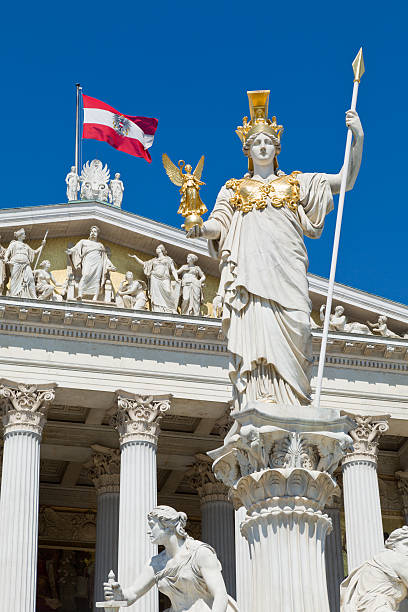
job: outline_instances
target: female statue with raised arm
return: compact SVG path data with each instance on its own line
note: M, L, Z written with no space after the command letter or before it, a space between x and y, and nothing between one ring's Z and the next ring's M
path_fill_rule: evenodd
M237 611L236 604L227 594L221 571L221 566L214 551L210 546L190 537L185 530L187 515L167 506L158 506L149 513L148 518L150 539L155 544L164 546L164 550L149 561L144 570L131 587L123 588L117 583L104 583L105 599L127 601L129 606L137 601L156 584L160 592L164 593L171 601L171 607L165 612L216 612Z
M230 355L230 376L233 386L236 409L242 408L250 400L289 404L306 405L310 403L310 383L312 362L310 320L311 305L307 277L308 259L303 237L318 238L322 233L326 214L333 210L333 194L339 193L343 169L337 174L295 172L284 174L278 170L277 157L281 149L280 141L282 126L277 125L276 118L268 119L268 103L269 91L248 92L252 120L245 119L237 132L243 144L243 151L249 160L249 173L242 178L228 180L219 193L214 209L202 226L196 225L186 235L191 238L202 236L208 238L210 252L220 260L221 277L217 299L219 303L223 302L223 330L228 339ZM352 131L354 138L347 178L347 190L352 189L357 177L361 161L363 144L363 131L356 111L347 111L346 124Z
M144 273L148 279L148 288L151 305L151 310L156 312L177 313L177 309L180 291L180 285L178 275L173 260L168 256L164 246L161 243L156 249L157 256L147 261L142 260L137 256L129 253L129 256L137 261L143 268Z
M42 242L41 246L34 250L30 246L25 243L26 234L24 228L22 228L14 232L15 240L11 241L4 255L4 262L10 266L10 284L8 294L13 297L18 297L35 299L37 297L36 292L34 275L31 266L34 263L35 255L41 251L45 243L45 238Z

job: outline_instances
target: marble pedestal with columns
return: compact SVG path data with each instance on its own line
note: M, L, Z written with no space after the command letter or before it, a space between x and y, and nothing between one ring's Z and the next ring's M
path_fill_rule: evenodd
M236 593L235 550L234 515L234 508L228 497L228 488L216 478L212 470L212 461L207 455L198 453L194 464L187 475L190 486L197 490L200 499L201 513L202 541L208 543L214 548L221 563L224 579L228 593L235 599Z
M377 469L377 463L378 445L381 435L389 430L388 415L372 416L350 415L358 425L350 434L353 439L353 449L348 452L342 460L344 508L346 531L348 569L349 573L364 562L367 561L384 548L384 541Z
M97 517L94 585L94 602L103 601L104 597L103 583L106 581L111 569L117 576L118 570L119 509L120 461L120 450L108 448L98 445L92 445L93 454L87 465L89 475L95 486L97 493Z
M42 432L45 425L48 407L55 397L55 384L33 385L18 383L2 379L0 383L0 399L2 408L4 431L4 441L0 509L0 575L1 609L22 612L36 612L36 593L38 533L40 450Z
M241 532L249 543L252 575L251 609L241 612L265 612L273 602L275 612L329 612L325 565L325 540L332 527L331 520L323 511L327 501L339 489L332 475L352 441L347 433L356 425L348 416L340 416L337 411L317 410L312 407L287 406L261 402L250 402L243 411L231 414L238 424L235 433L228 435L222 448L208 453L214 461L213 470L216 476L228 486L235 508L245 507L246 515L241 524Z
M139 395L120 390L116 394L113 423L119 434L121 456L118 567L118 580L124 588L131 586L149 559L157 553L157 547L151 543L148 536L147 514L157 505L157 474L156 461L157 445L160 429L159 424L163 414L170 409L170 395L154 396ZM135 612L158 612L158 593L155 586L143 599L128 608Z

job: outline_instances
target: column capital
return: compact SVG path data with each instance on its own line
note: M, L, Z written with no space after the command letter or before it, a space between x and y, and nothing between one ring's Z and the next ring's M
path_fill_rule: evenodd
M188 471L186 475L186 479L191 487L197 490L201 504L216 501L229 501L228 496L228 487L218 480L213 472L212 468L213 460L205 454L201 453L195 455L196 461Z
M378 415L374 416L358 415L347 413L356 423L357 427L349 432L353 440L353 450L348 450L343 460L343 465L356 461L366 461L377 464L378 446L381 435L387 432L389 428L389 421L390 415Z
M88 474L95 486L98 495L105 493L118 493L120 486L120 449L114 449L98 445L91 445L93 452L91 459L84 465L88 470Z
M158 437L160 432L160 421L165 413L170 409L170 401L172 396L170 394L157 396L130 393L119 389L116 393L115 406L115 412L112 421L119 434L120 445L131 442L149 442L157 446Z
M46 418L49 405L55 399L55 383L39 384L29 384L16 382L5 379L0 379L0 399L4 429L4 435L14 432L23 431L34 433L41 436L43 428L46 422Z

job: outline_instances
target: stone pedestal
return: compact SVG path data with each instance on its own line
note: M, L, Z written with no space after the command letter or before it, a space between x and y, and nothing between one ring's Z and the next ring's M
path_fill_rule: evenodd
M238 424L237 433L229 436L223 447L208 454L214 459L213 472L230 488L230 495L236 508L244 506L247 514L241 524L241 531L249 543L252 574L252 592L250 612L262 612L271 609L272 601L274 612L329 612L325 565L325 538L331 527L331 519L322 512L327 501L338 489L332 475L347 448L351 445L351 438L346 434L354 425L350 418L338 416L338 412L255 402L251 402L243 411L232 414Z
M343 487L347 550L348 570L350 572L362 563L367 561L384 548L384 542L377 469L377 462L378 444L380 436L388 430L388 415L370 416L350 415L357 422L357 428L350 432L353 439L353 450L347 453L343 460Z
M55 397L54 384L38 385L28 385L4 380L0 380L0 396L2 405L4 432L4 442L0 508L0 585L2 609L23 612L36 612L36 590L38 539L39 488L40 443L48 407Z
M241 524L246 516L246 510L244 506L240 506L235 512L235 539L236 561L236 599L238 606L239 612L251 612L252 582L250 553L248 542L241 532Z
M149 559L157 553L157 547L151 544L148 534L147 514L157 505L157 481L156 456L159 431L159 422L163 414L170 406L170 396L142 396L119 391L117 395L117 411L113 421L119 433L121 453L120 492L118 570L118 580L124 588L132 585ZM158 593L155 586L143 599L128 608L135 612L158 612Z
M340 585L344 578L344 570L342 550L342 538L340 520L340 509L336 508L330 508L325 510L332 522L332 531L327 537L325 551L325 562L330 612L339 612L340 608Z
M222 572L228 593L235 599L236 595L235 554L234 509L228 498L228 488L222 483L216 479L212 469L212 461L207 455L197 454L195 463L189 472L188 476L191 486L196 489L200 497L202 525L202 541L212 545L222 566Z
M118 565L119 514L119 490L120 468L120 450L94 445L92 448L94 452L90 461L87 465L89 475L94 483L97 493L96 551L95 556L94 591L94 602L103 601L104 597L103 584L111 570L117 575Z

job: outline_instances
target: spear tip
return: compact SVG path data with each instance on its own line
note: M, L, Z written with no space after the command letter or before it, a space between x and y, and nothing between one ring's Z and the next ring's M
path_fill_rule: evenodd
M360 82L361 76L364 74L365 70L363 55L362 46L359 51L352 64L353 69L354 73L354 81Z

